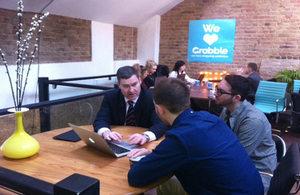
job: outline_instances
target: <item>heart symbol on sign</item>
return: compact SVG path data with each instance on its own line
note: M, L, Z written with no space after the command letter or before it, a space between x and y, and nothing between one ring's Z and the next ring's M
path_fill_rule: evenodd
M203 38L203 39L207 44L211 45L218 40L218 35L216 34L208 35L210 34L205 34Z

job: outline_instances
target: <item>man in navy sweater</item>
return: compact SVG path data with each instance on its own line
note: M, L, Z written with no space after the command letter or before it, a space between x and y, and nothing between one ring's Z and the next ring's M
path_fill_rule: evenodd
M264 192L261 178L256 168L252 162L249 156L235 135L223 121L218 117L206 112L195 112L190 109L190 94L189 89L186 84L178 79L168 78L158 83L154 88L153 97L157 114L165 124L171 126L171 130L167 131L164 140L151 152L145 149L134 149L128 155L128 157L135 157L143 155L148 155L132 167L128 174L128 180L130 185L137 187L145 186L158 181L161 178L173 174L177 177L186 192L191 195L206 194L222 194L226 195L235 194L260 195Z

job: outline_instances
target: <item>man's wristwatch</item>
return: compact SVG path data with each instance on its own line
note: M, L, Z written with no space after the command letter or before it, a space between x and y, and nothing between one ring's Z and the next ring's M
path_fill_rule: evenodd
M150 141L150 137L146 134L143 133L142 135L147 139L147 143L148 142Z

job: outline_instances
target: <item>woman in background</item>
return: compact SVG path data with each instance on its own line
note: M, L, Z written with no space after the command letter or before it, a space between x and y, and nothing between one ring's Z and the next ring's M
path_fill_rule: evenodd
M147 69L143 67L142 69L141 67L141 85L145 87L146 88L147 88L146 83L145 85L144 80L147 76Z
M147 60L146 63L145 67L147 72L147 76L143 81L146 86L148 89L154 86L155 82L155 74L154 74L156 71L157 67L157 63L153 60Z
M137 71L139 75L140 79L141 77L141 72L142 66L137 63L136 63L132 65Z
M146 68L142 66L137 63L132 66L137 70L141 81L141 85L147 88L146 83L145 85L144 80L147 76L147 70Z
M172 71L169 75L169 78L177 78L177 76L181 74L185 74L185 80L187 83L188 84L194 85L196 80L191 78L185 73L186 67L185 62L180 60L176 62L174 67Z

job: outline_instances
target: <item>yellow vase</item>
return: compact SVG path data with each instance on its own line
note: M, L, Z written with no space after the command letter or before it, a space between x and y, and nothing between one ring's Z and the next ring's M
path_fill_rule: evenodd
M23 118L22 116L23 112L30 110L26 108L22 108L21 111L15 111L15 109L11 109L7 110L10 112L14 112L16 115L16 129L13 135L8 138L3 144L1 147L1 152L2 150L3 155L9 158L17 159L26 158L31 156L35 154L39 151L40 146L37 140L25 132L23 125Z

